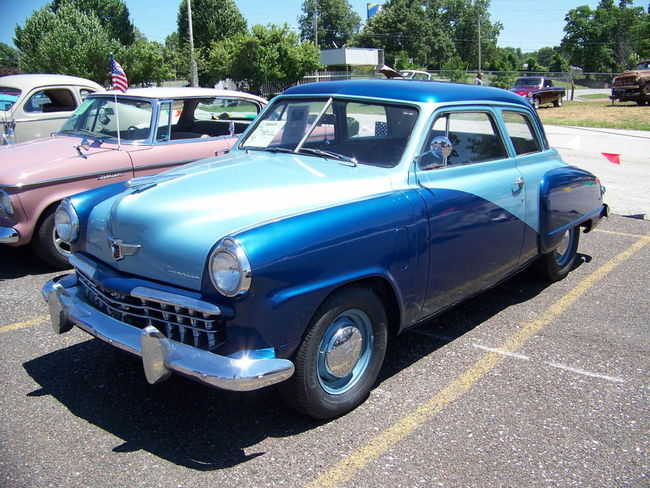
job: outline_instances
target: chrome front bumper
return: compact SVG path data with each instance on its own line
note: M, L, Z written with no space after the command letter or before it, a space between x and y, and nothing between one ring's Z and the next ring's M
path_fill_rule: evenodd
M19 233L14 229L10 227L0 227L0 243L9 244L13 243L18 242L19 238Z
M290 360L275 358L257 359L247 358L246 352L238 359L223 356L167 339L159 330L152 326L140 329L105 315L79 299L80 288L79 284L64 287L59 281L69 275L63 275L47 282L42 289L43 296L48 304L54 331L59 334L69 331L75 325L94 336L110 344L142 358L146 378L151 385L167 379L172 371L218 388L235 391L248 391L262 388L288 379L294 373L294 365Z

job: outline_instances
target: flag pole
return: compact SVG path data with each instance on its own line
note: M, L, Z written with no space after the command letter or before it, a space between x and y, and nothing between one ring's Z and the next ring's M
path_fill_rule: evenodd
M115 112L116 116L116 123L117 143L118 145L117 150L120 151L121 149L120 122L119 124L119 113L116 89L111 82L111 88L113 89L114 93ZM113 53L110 53L111 75L111 81L112 79L114 63L114 58Z

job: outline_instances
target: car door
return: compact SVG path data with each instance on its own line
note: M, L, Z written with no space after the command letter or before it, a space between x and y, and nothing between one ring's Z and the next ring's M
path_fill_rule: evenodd
M15 138L18 143L41 138L49 137L51 133L57 131L78 106L78 100L72 88L67 86L51 86L35 88L27 95L16 113L16 119Z
M498 282L514 270L518 265L524 233L524 215L525 210L522 179L514 158L509 157L495 113L489 108L477 106L439 110L435 115L416 166L416 178L427 207L429 223L428 243L430 259L429 277L421 318L431 315L440 310ZM440 137L445 137L452 143L452 150L447 158L439 158L431 144Z

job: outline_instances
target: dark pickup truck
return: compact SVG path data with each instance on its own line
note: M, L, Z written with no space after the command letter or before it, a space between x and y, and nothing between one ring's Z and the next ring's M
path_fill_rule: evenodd
M520 77L515 82L510 91L524 97L528 98L535 108L539 108L540 105L552 103L554 107L561 107L565 93L565 88L554 86L552 80L544 77Z

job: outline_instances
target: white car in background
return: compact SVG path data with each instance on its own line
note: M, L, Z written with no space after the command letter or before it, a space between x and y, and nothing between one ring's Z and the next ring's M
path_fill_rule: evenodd
M47 137L53 132L58 130L85 98L88 94L105 90L102 86L90 80L73 76L50 74L19 74L0 77L0 145L17 143Z

